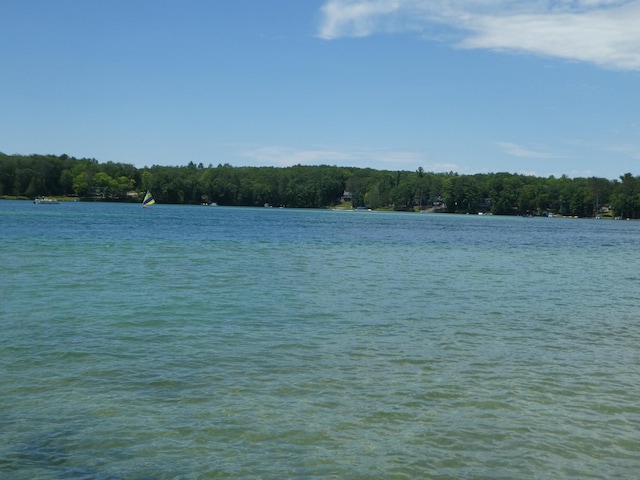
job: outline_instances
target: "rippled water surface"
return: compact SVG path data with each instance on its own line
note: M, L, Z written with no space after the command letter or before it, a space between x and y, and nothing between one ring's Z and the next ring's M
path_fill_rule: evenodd
M137 205L66 203L51 206L0 200L0 477L10 479L188 479L239 478L426 479L637 478L640 464L640 223L617 221L168 206L158 205L144 211Z

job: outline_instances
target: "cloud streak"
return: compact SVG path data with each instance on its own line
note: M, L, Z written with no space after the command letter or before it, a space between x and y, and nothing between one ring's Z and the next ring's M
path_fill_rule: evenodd
M502 149L504 153L510 156L529 158L550 159L555 158L559 158L559 156L554 154L542 151L536 150L531 149L524 146L512 143L504 142L497 142L496 145Z
M356 160L358 157L351 152L345 152L334 150L313 149L305 150L298 150L289 148L288 147L262 147L242 152L241 156L261 165L271 165L281 167L296 165L343 164Z
M240 156L248 160L255 165L267 165L281 167L286 167L296 165L336 165L348 167L375 168L389 170L414 170L421 166L426 169L431 169L436 165L430 165L427 161L426 155L418 152L385 150L376 150L353 148L331 149L298 149L276 146L267 146L243 151Z
M395 33L418 32L426 38L436 37L458 48L521 52L591 63L605 68L625 70L640 70L640 0L531 0L527 2L512 2L505 0L327 0L321 9L321 21L317 36L329 40L344 37L363 37L380 33ZM443 26L447 34L443 37Z

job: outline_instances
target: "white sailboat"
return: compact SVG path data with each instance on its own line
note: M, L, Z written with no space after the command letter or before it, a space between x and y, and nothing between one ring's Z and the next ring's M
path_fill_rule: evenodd
M146 208L156 203L153 197L150 192L151 191L147 191L147 192L142 203L142 207L145 208Z

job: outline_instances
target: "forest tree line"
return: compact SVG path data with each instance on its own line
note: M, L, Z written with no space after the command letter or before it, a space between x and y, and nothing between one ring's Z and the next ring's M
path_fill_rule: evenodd
M0 153L0 197L74 196L84 200L125 201L139 201L143 192L150 190L158 203L181 204L215 203L226 206L261 206L268 205L307 208L327 208L349 199L354 207L361 206L373 209L388 208L401 211L430 210L452 213L489 213L505 215L539 215L556 214L583 217L591 217L601 214L629 218L640 218L640 177L627 173L614 180L598 178L539 177L508 173L461 175L453 172L445 173L425 172L421 167L415 171L393 171L339 166L239 167L223 164L217 166L189 163L185 166L156 166L138 168L130 164L109 162L101 163L92 158L76 158L65 155L9 155Z

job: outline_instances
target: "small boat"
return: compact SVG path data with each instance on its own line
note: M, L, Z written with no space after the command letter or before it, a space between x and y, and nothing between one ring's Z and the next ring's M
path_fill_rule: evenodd
M156 203L153 197L149 191L147 191L147 192L142 203L142 207L145 208L146 208Z
M43 196L34 199L34 204L58 204L59 202L54 198L47 198Z

